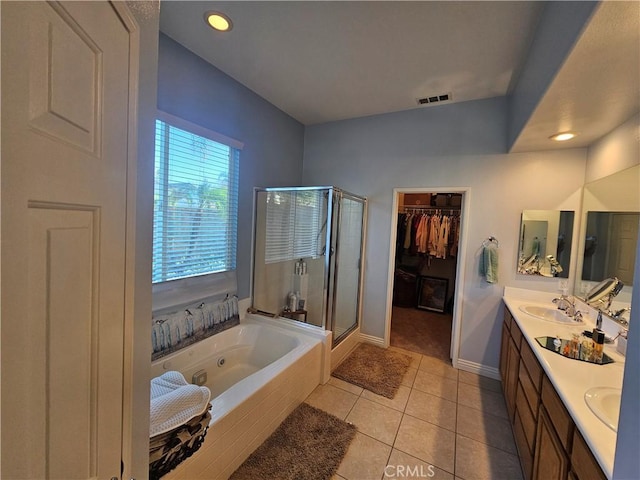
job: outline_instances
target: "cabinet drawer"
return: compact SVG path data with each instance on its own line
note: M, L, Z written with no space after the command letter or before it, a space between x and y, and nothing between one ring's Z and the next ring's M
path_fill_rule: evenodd
M522 339L522 333L515 320L514 319L511 323L511 327L510 329L511 335L513 339L518 350L520 350L521 343Z
M521 346L521 356L529 374L533 386L538 393L540 393L542 377L542 369L532 349L527 341L523 339Z
M580 480L605 480L606 478L597 461L594 457L585 441L580 433L576 430L573 440L573 447L571 457L571 466L576 478Z
M518 384L518 387L516 395L516 413L515 417L519 417L518 420L521 424L525 440L526 439L528 448L530 453L533 453L536 433L536 421L529 406L527 399L525 397L524 391L521 384Z
M573 422L562 401L547 377L544 375L542 387L542 403L554 427L560 441L567 452L571 452L571 443L574 427Z
M506 326L507 330L510 330L512 321L513 321L513 318L511 313L506 305L505 304L504 311L504 325Z
M533 417L537 419L538 413L538 409L540 398L540 394L536 389L523 362L521 360L519 368L519 380L522 389L532 413Z

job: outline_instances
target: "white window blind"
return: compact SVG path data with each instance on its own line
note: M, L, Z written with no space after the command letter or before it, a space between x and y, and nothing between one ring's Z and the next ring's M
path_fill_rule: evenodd
M191 130L197 130L198 134L175 126L158 118L156 122L153 259L152 282L156 283L218 272L235 270L236 260L239 150L235 148L202 135L206 130L196 126ZM212 132L210 136L215 138L216 134Z
M303 258L314 258L323 254L322 249L325 239L323 234L324 220L326 216L326 208L323 201L325 191L319 190L305 190L301 191L275 191L267 193L266 222L265 260L267 264Z

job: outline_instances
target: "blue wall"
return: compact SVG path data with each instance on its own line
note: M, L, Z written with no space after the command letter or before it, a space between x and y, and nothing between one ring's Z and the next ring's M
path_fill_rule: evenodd
M253 187L258 186L288 186L301 184L304 131L303 125L227 75L166 36L161 33L159 45L158 78L158 109L245 143L240 160L237 266L238 294L241 299L249 296L250 278L253 196Z
M362 333L381 338L385 333L390 256L394 255L390 239L394 188L434 188L444 193L463 186L470 189L470 208L463 212L466 221L468 243L465 256L460 252L458 261L465 261L463 287L455 294L462 298L459 358L472 364L492 368L497 372L503 311L502 298L504 285L556 292L557 279L516 275L520 217L524 209L580 210L587 149L576 149L516 154L507 154L507 101L505 96L487 99L430 107L309 126L305 129L304 184L332 184L368 198L367 250L365 260ZM478 274L478 254L482 241L492 234L500 240L499 284L487 284Z

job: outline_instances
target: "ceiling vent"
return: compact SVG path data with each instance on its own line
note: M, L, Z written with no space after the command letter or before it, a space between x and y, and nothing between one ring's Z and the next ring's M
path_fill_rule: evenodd
M417 103L420 105L425 105L446 102L451 101L452 97L451 93L445 93L443 94L435 95L417 99Z

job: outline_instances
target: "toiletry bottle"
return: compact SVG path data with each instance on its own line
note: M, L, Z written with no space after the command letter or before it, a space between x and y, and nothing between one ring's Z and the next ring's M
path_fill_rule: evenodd
M592 338L594 343L593 352L593 361L596 363L602 363L605 334L602 330L594 329Z
M295 292L290 292L288 298L288 306L290 311L295 313L298 309L298 298Z

